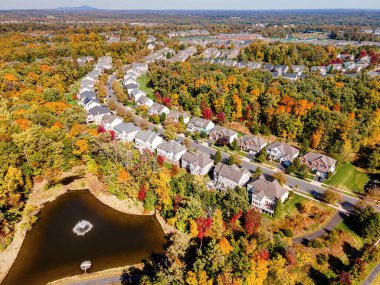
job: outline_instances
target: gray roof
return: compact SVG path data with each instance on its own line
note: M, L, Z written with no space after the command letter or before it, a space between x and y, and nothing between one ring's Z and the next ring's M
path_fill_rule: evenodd
M298 74L296 73L285 73L282 75L284 78L293 79L298 79Z
M97 115L109 114L111 112L104 106L96 106L92 108L87 111L92 115L94 116Z
M124 86L128 89L135 89L139 87L140 86L136 83L130 83Z
M199 128L206 128L206 126L212 121L196 117L192 117L189 123L189 125L193 125Z
M215 126L211 131L209 136L218 135L225 137L231 137L238 134L234 131L230 129L219 126Z
M159 113L163 112L163 111L166 107L163 105L159 104L155 102L154 102L150 108L150 110L157 111Z
M211 163L213 163L213 161L210 157L210 156L205 153L200 153L198 152L194 153L190 152L186 152L182 157L182 160L192 164L196 166L203 167L204 167L210 164Z
M262 146L266 144L267 143L261 136L251 135L245 135L240 138L237 140L239 146L244 146L249 149L257 152L258 151L262 148Z
M84 91L78 94L79 98L83 99L87 98L92 99L96 99L96 95L95 91Z
M124 132L127 133L131 133L136 131L140 131L140 128L136 126L132 123L121 123L117 125L114 128L115 131L120 133Z
M294 155L298 152L299 152L299 149L296 148L284 143L280 142L276 142L266 147L270 150L273 149L277 147L279 149L283 156L286 156L290 161Z
M102 121L105 123L111 123L117 119L117 117L113 115L109 115L107 114L103 116Z
M159 145L158 146L157 148L165 151L168 152L175 154L179 153L187 149L186 148L184 145L183 145L173 140L169 141L165 141Z
M143 95L141 96L140 96L136 102L137 102L143 105L144 104L150 100L149 98L144 95Z
M143 140L141 141L152 142L158 135L156 133L149 130L145 130L147 131L138 131L135 138L138 139Z
M250 173L246 170L243 170L239 168L235 165L230 166L222 163L218 163L215 168L214 171L215 172L219 175L223 177L227 178L238 183L239 183L241 179L244 174L248 174Z
M269 181L262 175L259 178L252 182L248 184L247 188L253 188L254 195L256 195L261 198L265 197L266 196L274 200L274 199L278 199L282 197L287 191L288 190L284 189L277 180Z
M322 171L323 173L326 167L327 168L329 169L336 164L337 160L334 159L326 155L317 153L309 152L310 153L306 153L303 157L302 155L301 160L304 159L310 164L314 162L317 169Z
M179 121L180 116L182 115L185 120L187 118L190 117L189 114L185 113L186 112L182 112L171 110L170 111L170 112L168 116L168 118L170 118L176 121Z

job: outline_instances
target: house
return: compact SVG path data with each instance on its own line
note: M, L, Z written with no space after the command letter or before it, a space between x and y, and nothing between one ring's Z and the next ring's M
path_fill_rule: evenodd
M173 140L169 141L165 141L158 145L157 148L157 154L162 156L166 158L166 159L175 163L177 163L186 152L187 150L185 146Z
M238 137L238 136L236 132L230 129L219 126L215 126L210 132L209 134L209 138L212 140L216 141L223 138L227 138L229 143L231 144L236 138L237 141Z
M222 163L218 163L214 169L214 172L213 172L215 187L220 190L225 190L228 188L234 189L238 186L243 187L247 184L250 179L250 175L249 171L245 170L239 168L235 165L230 166Z
M283 187L281 185L277 180L270 181L266 179L264 175L261 175L255 180L247 185L247 189L249 200L252 206L257 208L261 211L273 215L274 213L274 208L277 203L284 203L287 198L288 198L289 194L287 190Z
M328 173L333 173L335 172L336 164L336 160L326 155L317 153L310 152L308 153L307 153L299 159L301 163L306 164L310 170L310 171L315 172L316 172L316 175L323 178L327 178Z
M274 69L277 72L281 75L288 72L289 68L287 65L276 65Z
M138 131L135 137L135 147L140 151L144 150L142 149L147 149L152 152L157 148L157 146L163 142L163 139L156 133L149 130L145 130L147 131Z
M238 145L242 150L247 151L251 154L255 155L259 153L267 144L267 143L261 136L251 135L245 135L240 138L237 140Z
M148 72L149 69L148 64L144 63L134 63L132 66L132 70L136 73L140 75Z
M129 94L130 98L134 101L136 102L141 96L146 96L146 93L142 91L139 89L133 89Z
M367 68L371 63L371 57L367 55L365 56L361 58L359 58L361 59L357 61L357 64L363 64L364 68Z
M107 130L113 130L113 128L117 125L121 124L123 121L122 119L113 115L107 115L107 114L103 116L101 120L101 125Z
M134 83L128 83L130 84L126 84L124 85L128 92L129 95L130 93L133 89L138 89L139 85L140 84Z
M267 153L270 159L275 160L277 160L286 165L288 165L297 157L299 153L298 149L287 144L280 142L275 142L268 146L267 147Z
M95 91L84 91L80 93L79 93L77 97L78 101L79 99L79 104L83 106L83 101L86 99L92 100L96 100L96 95Z
M220 52L218 48L209 48L205 50L202 55L203 55L204 58L215 58L219 57L221 53Z
M298 74L299 73L284 73L282 76L283 78L294 81L298 80L300 78Z
M263 64L262 68L268 71L273 71L275 67L273 64L270 64L267 63Z
M150 107L148 111L148 113L150 116L156 114L156 115L160 115L164 113L167 115L170 111L167 107L161 104L154 102Z
M90 56L86 56L82 57L79 57L77 60L78 64L81 66L82 66L92 61L94 61L94 57Z
M144 95L140 96L136 101L137 105L139 106L144 105L148 107L150 107L154 104L153 100L152 100Z
M352 71L355 67L356 66L355 62L351 61L343 63L343 66L346 71Z
M197 153L187 152L182 156L181 162L181 166L185 169L190 173L194 175L205 175L210 171L213 166L213 161L208 154L196 152Z
M116 134L117 139L121 140L122 141L126 141L131 142L135 139L136 135L139 131L141 131L139 127L136 126L132 123L120 123L114 127L114 130Z
M188 113L182 112L170 110L170 111L166 118L167 120L171 120L175 122L179 122L181 117L182 116L184 124L188 124L190 120L190 117Z
M327 70L325 66L313 66L311 69L312 72L317 72L321 74L319 75L325 75L327 72Z
M331 64L326 67L326 68L328 72L333 73L334 71L341 72L345 72L345 70L342 64Z
M101 104L98 100L94 99L91 99L87 98L83 100L82 104L85 110L87 111L92 108L96 106L101 106Z
M87 78L84 78L81 82L80 86L81 88L86 87L91 87L93 88L95 84L95 81Z
M104 106L95 106L88 110L86 121L88 123L92 123L92 122L100 126L102 117L107 114L109 115L112 113Z
M190 132L204 132L208 133L214 128L215 124L211 121L196 117L192 117L190 121L187 126L187 130Z
M354 56L351 54L347 53L344 53L340 54L336 57L340 59L344 62L352 61L354 60Z
M299 76L301 76L305 71L305 66L303 65L293 65L292 68L293 73L295 73Z

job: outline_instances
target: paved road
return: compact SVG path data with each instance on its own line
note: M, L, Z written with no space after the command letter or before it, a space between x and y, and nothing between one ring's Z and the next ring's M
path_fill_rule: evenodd
M101 278L86 280L69 283L66 285L104 285L117 284L121 284L120 280L121 276L120 275L116 275L116 276L105 277Z
M317 231L307 235L293 239L293 244L299 243L306 242L317 238L328 233L334 229L338 224L338 223L342 221L345 216L346 215L338 211L333 217L323 228Z
M380 274L380 263L379 263L366 278L361 284L362 285L371 285L374 280L377 276L378 275ZM377 285L379 284L375 284L373 285Z
M318 192L321 196L325 191L326 189L320 186L311 183L307 181L295 178L291 176L287 176L287 185L291 188L295 188L297 185L297 190L314 196ZM253 162L247 161L243 159L242 164L242 168L246 169L252 172L259 166L265 174L272 175L278 171L278 169L271 169L262 165L257 164ZM347 195L341 193L343 200L340 206L345 210L350 211L352 206L356 204L360 199ZM198 143L190 140L192 148L199 150L201 152L206 153L212 156L216 153L216 150L206 144ZM113 98L117 102L117 98L116 98L112 89L112 82L117 79L115 74L114 74L109 77L107 88L107 98ZM164 130L159 126L148 122L149 129L157 129L158 133L162 134ZM135 116L135 122L138 123L146 120L136 115ZM122 105L120 102L119 105L124 107L125 109L133 112L132 108ZM227 159L229 156L229 154L222 152L223 159ZM179 134L178 141L183 142L185 138ZM380 206L373 206L378 211L380 211Z

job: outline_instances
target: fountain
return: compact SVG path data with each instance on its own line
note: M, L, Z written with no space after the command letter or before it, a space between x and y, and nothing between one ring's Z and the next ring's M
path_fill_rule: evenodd
M93 226L89 221L85 220L81 220L74 226L73 231L73 232L79 236L83 236L90 231L93 227Z

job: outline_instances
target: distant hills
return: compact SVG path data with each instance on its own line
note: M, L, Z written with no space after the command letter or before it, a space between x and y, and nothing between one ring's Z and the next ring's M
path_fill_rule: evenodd
M54 9L54 10L65 11L95 11L100 10L94 7L83 5L84 6L72 7L59 7Z

